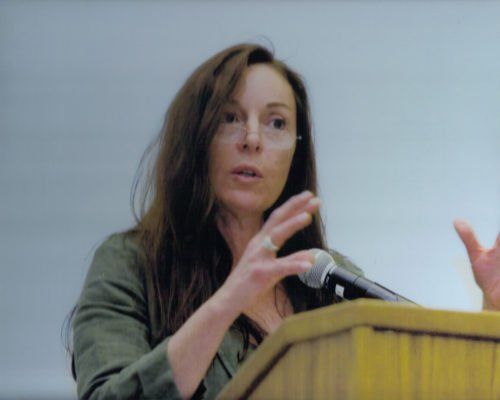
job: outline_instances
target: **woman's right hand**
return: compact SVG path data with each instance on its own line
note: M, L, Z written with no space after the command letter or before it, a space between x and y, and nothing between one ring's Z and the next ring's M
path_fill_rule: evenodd
M277 258L276 252L265 246L266 238L279 248L292 236L312 222L312 214L318 210L321 201L308 190L292 197L279 207L273 211L259 232L251 239L238 263L229 276L219 291L226 295L225 299L234 307L236 312L240 313L250 307L260 296L268 291L286 276L298 274L311 268L313 260L311 252L307 250L299 251L284 257Z
M317 212L320 202L311 192L304 192L291 198L272 213L259 232L250 241L238 262L220 289L196 311L170 339L167 345L167 352L172 368L174 380L182 396L187 399L192 396L206 372L227 330L238 316L253 305L264 294L286 276L306 271L311 267L312 255L307 249L278 259L275 252L264 246L267 235L277 247L281 247L293 234L311 223L313 213Z

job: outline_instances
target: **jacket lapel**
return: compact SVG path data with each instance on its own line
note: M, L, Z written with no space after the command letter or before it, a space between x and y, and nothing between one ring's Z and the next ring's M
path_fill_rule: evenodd
M239 367L238 356L243 353L243 338L240 332L231 327L225 335L217 354L224 368L228 374L231 379L236 373Z

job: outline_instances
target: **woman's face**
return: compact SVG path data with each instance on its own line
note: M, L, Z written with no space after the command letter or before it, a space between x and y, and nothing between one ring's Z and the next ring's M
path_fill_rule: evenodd
M256 214L260 215L276 201L283 189L287 179L296 145L296 107L293 91L286 79L273 68L264 64L256 64L248 67L236 89L233 97L224 110L223 119L210 146L209 178L217 200L225 211L240 216Z

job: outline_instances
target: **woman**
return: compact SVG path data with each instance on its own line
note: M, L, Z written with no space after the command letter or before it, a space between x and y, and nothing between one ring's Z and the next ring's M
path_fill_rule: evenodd
M87 277L74 319L74 358L79 398L214 398L265 335L273 332L290 314L330 304L335 300L302 285L295 275L312 267L309 248L325 248L321 219L318 213L319 201L316 195L316 172L307 95L300 77L261 46L242 44L222 51L201 65L184 84L170 107L158 142L159 148L153 175L144 198L150 198L135 228L126 233L111 236L97 251ZM492 306L500 308L500 280L497 267L496 285L491 285L494 265L498 265L498 247L489 255L477 248L470 229L462 225L457 228L471 252L481 259L478 283L485 282L485 297ZM336 261L347 268L358 269L338 253L332 252Z

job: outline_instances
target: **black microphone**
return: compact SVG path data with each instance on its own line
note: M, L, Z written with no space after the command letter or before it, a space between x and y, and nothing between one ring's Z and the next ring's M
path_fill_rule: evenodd
M362 298L367 298L380 299L385 301L402 303L416 305L414 302L364 277L337 265L331 255L326 251L319 249L312 249L316 258L313 267L309 270L298 275L300 280L306 285L312 288L323 289L347 300Z

